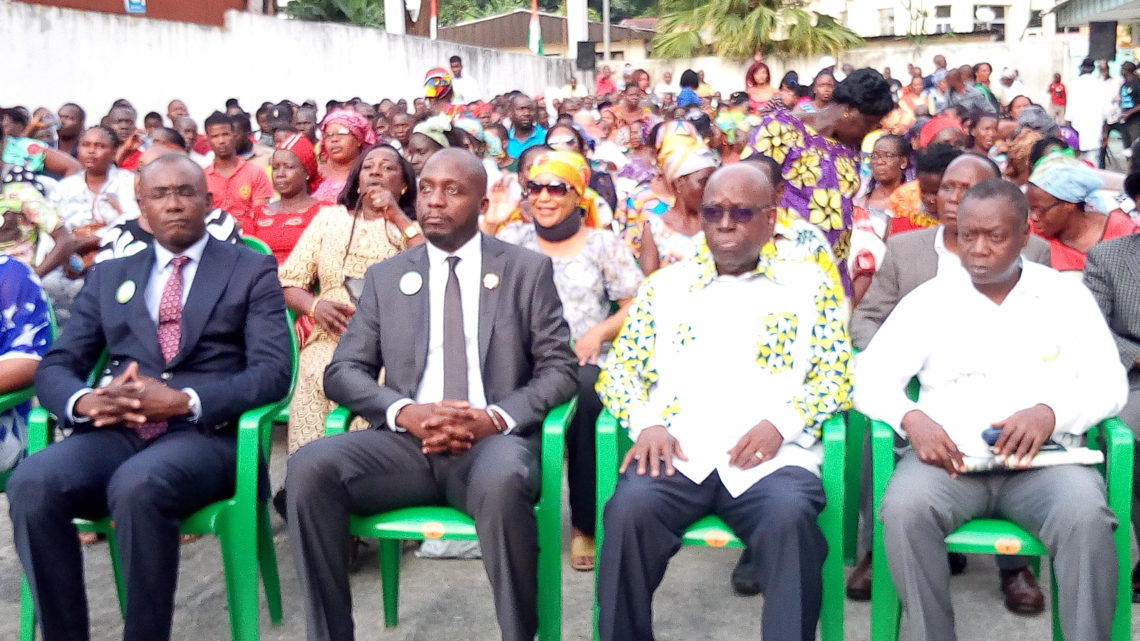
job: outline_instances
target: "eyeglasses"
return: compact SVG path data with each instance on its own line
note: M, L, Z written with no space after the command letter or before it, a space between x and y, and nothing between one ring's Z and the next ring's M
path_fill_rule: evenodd
M563 136L555 136L547 140L548 145L557 149L561 146L573 147L577 148L577 140L574 136L568 135Z
M566 183L559 182L545 183L534 181L528 181L526 184L527 195L531 195L538 196L544 189L549 194L556 197L560 197L564 196L569 192L570 188Z
M171 195L175 195L181 198L194 198L198 193L195 187L191 185L180 185L175 187L162 187L149 190L144 194L145 198L157 201L164 200Z
M888 152L872 152L869 156L870 161L874 162L893 159L896 158L901 158L903 154L892 153Z
M1039 210L1030 208L1030 212L1034 217L1039 218L1043 216L1050 211L1056 207L1067 202L1063 200L1059 199L1055 199L1054 202L1047 207Z
M737 207L728 207L716 205L706 205L701 207L701 214L704 220L709 223L717 223L723 220L724 215L727 213L735 224L745 224L751 221L753 217L760 213L765 213L774 209L775 205L759 208Z

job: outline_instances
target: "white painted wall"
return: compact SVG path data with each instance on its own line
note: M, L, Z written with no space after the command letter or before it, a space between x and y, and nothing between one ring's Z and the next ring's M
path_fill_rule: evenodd
M973 31L975 13L977 6L1005 6L1005 31L1011 41L1020 38L1028 23L1031 10L1048 11L1054 7L1056 0L809 0L806 7L823 14L831 15L863 37L871 37L887 35L909 35L913 33L934 34L938 23L947 21L936 17L936 6L947 6L951 7L949 23L951 31L955 33L968 33ZM880 10L893 10L894 24L893 31L884 32ZM1051 14L1044 17L1042 31L1049 34L1055 32L1055 20ZM925 19L920 18L925 13Z
M4 80L0 93L0 105L47 106L54 109L69 101L80 103L89 113L88 124L95 124L116 98L128 97L142 115L152 110L165 115L168 102L175 97L185 101L198 124L215 109L222 109L225 99L236 96L250 113L263 101L289 98L297 102L312 98L323 108L325 100L359 96L370 102L391 98L422 96L423 73L434 66L446 67L450 55L461 55L466 69L490 95L518 88L534 94L562 84L573 69L573 62L389 34L380 30L228 12L224 28L99 13L60 9L0 0L0 33L4 43Z
M1019 70L1023 81L1029 90L1029 97L1039 103L1044 103L1053 72L1061 72L1066 82L1077 74L1072 45L1087 41L1087 35L1078 34L1066 35L1060 34L1055 37L1029 38L1014 42L963 42L941 41L916 46L905 42L874 45L842 52L838 57L840 63L851 63L855 68L870 67L880 71L890 66L894 78L904 79L907 62L917 64L928 74L934 69L932 58L937 54L945 55L950 67L986 61L996 70L992 82L996 82L1001 69L1008 66ZM637 63L648 70L654 84L665 70L673 72L676 79L684 69L705 70L706 81L725 96L744 89L744 75L750 61L730 60L712 57L687 59L649 59ZM817 57L767 58L775 83L789 70L798 70L801 82L808 83L819 69Z

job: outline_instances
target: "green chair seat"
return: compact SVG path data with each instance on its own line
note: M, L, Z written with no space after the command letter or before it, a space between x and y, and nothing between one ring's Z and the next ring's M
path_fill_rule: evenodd
M538 530L538 641L561 641L561 490L565 432L577 406L577 398L549 412L542 426L541 458L541 489L535 510ZM453 508L440 506L418 506L389 511L374 515L351 515L349 529L354 536L378 539L385 627L396 627L398 623L398 608L401 540L477 540L474 521L466 514ZM347 432L351 416L347 408L337 407L326 419L326 436Z
M1044 545L1026 530L1012 522L998 519L976 519L967 522L945 538L948 550L966 554L1045 556L1049 554Z
M843 555L845 482L847 461L846 426L842 415L836 415L824 422L822 442L823 448L822 483L828 501L819 518L819 523L830 549L823 566L823 600L820 621L820 638L824 641L843 641L844 603ZM619 462L633 444L625 431L619 429L618 421L609 411L603 410L597 421L597 511L595 545L600 551L604 537L604 507L617 488ZM682 545L701 547L744 549L743 543L719 517L707 514L685 530L682 536ZM595 586L593 639L598 639L597 628L598 606Z

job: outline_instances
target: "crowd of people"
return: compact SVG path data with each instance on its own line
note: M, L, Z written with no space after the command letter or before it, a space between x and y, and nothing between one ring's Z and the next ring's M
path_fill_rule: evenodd
M425 74L423 98L261 104L252 116L233 98L198 125L181 99L143 117L123 98L95 123L81 105L0 111L0 311L0 392L29 386L70 435L25 458L27 402L0 414L0 470L11 470L7 491L16 545L47 641L87 637L81 546L71 519L112 516L129 595L124 639L169 639L182 516L233 493L236 417L289 393L289 330L301 345L287 428L288 471L271 498L288 528L310 639L352 639L350 516L424 504L454 505L474 518L504 640L533 639L537 629L536 524L540 424L546 412L576 396L578 406L566 435L572 569L597 572L600 639L652 640L652 597L686 527L708 512L722 517L747 547L730 579L737 594L766 596L761 632L767 640L815 639L827 547L817 521L826 500L820 480L822 425L848 409L888 422L907 443L880 510L889 561L911 639L955 639L949 579L966 561L945 551L944 537L967 519L1008 518L1040 538L1054 555L1062 629L1068 639L1108 640L1118 568L1103 480L1091 466L1032 467L1046 441L1080 444L1089 428L1111 415L1140 430L1139 174L1111 172L1110 132L1140 147L1140 79L1129 62L1114 83L1103 61L1084 60L1068 90L1057 73L1036 105L1016 72L978 61L953 67L937 55L930 75L909 64L905 78L824 58L811 74L776 77L758 54L733 92L717 92L696 69L654 78L643 69L602 67L590 90L572 76L556 97L513 92L487 97L457 57ZM617 417L633 442L604 515L605 542L598 551L595 424L604 409ZM1041 614L1046 600L1026 557L998 556L998 579L1006 609ZM863 461L861 556L845 587L851 600L871 598L870 454ZM1016 471L968 473L965 459L993 454L1017 463ZM349 433L323 438L326 416L340 404L355 417ZM264 242L271 257L243 247L244 237ZM912 377L921 384L917 401L904 394ZM87 381L105 351L106 369Z

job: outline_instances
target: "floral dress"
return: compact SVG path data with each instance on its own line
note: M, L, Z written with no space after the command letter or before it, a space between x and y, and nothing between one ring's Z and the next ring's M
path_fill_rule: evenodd
M776 111L765 115L754 131L742 157L757 153L765 155L781 164L785 185L780 205L794 211L820 228L830 242L844 288L850 293L850 281L846 261L849 251L854 197L859 189L858 165L859 151L823 136L789 113Z
M17 358L39 360L47 353L51 339L51 330L49 309L38 280L28 266L11 256L0 254L0 360ZM26 443L26 419L31 403L25 402L11 409L0 412L0 472L10 469L22 458Z

